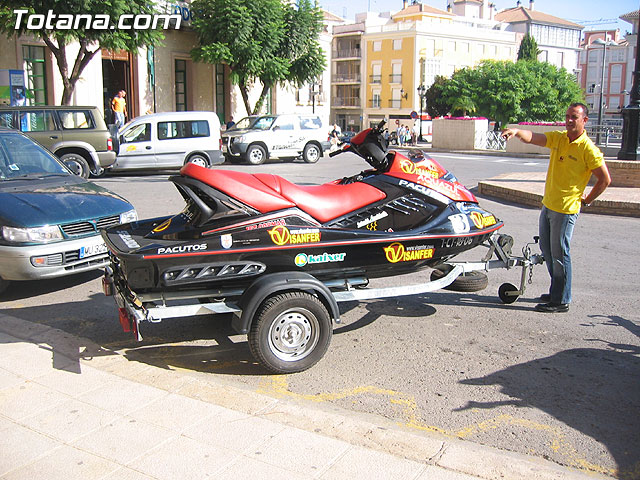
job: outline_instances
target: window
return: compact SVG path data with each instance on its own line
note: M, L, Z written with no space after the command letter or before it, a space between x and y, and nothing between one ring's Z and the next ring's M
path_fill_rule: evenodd
M145 123L143 124L139 124L128 130L123 134L126 143L133 143L137 142L150 141L150 136L151 128L149 123Z
M621 89L622 83L622 65L617 64L611 66L611 81L609 87L609 93L617 94L621 92L622 88Z
M402 39L394 39L393 42L393 50L402 50Z
M20 124L20 130L24 132L35 132L56 130L55 122L52 113L49 111L32 111L28 112L19 112Z
M380 91L374 91L372 96L372 100L371 107L374 108L380 108L381 106L381 96Z
M373 44L373 50L374 52L378 52L382 50L382 42L380 41L374 41Z
M95 128L93 118L89 111L63 110L58 110L58 115L63 128L64 129L88 129Z
M292 118L281 117L276 120L274 127L274 130L278 129L281 130L294 130L294 124Z
M23 45L23 52L24 69L27 77L27 89L31 95L27 99L30 105L47 105L47 81L46 74L45 51L44 47L40 46Z
M371 83L374 84L380 84L381 82L382 75L381 74L381 67L382 67L380 63L374 63L376 64L372 64L372 70Z
M320 117L300 117L300 125L302 130L316 130L322 128L322 123Z
M175 91L176 111L187 111L187 61L185 60L175 59Z
M162 122L158 122L158 139L161 140L183 138L206 137L210 135L209 126L208 122L205 120L199 120L195 121L184 121Z
M392 64L392 73L390 76L390 83L401 83L402 81L402 63L400 62L395 62L393 63Z

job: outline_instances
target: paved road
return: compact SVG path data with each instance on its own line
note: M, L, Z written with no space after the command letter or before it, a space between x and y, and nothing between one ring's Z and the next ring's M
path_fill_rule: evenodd
M501 305L495 293L502 282L518 283L518 271L491 271L489 288L475 294L457 294L443 291L425 295L342 305L342 324L337 328L327 356L310 371L288 376L268 376L252 359L244 336L234 334L226 318L185 319L144 326L145 342L138 344L120 330L113 301L101 294L98 273L52 282L25 284L6 293L2 307L8 314L34 322L43 323L92 340L124 354L133 362L180 370L186 375L217 375L231 383L275 396L284 396L315 404L328 404L390 418L409 429L434 431L505 449L545 457L564 465L640 480L640 299L638 295L637 244L640 228L638 219L589 215L580 216L574 239L574 303L568 315L547 315L534 312L535 298L548 288L545 267L538 267L524 298L509 306ZM106 177L98 182L130 198L143 218L179 211L183 201L164 175ZM545 170L545 162L525 159L433 154L467 186L474 187L478 180L510 171ZM313 183L355 173L366 166L354 157L343 155L311 165L274 163L256 168L242 165L227 168L275 173L299 183ZM505 232L515 236L517 252L536 232L538 210L481 199L482 205L505 221ZM416 281L414 276L393 279L394 283ZM474 260L485 252L473 252Z

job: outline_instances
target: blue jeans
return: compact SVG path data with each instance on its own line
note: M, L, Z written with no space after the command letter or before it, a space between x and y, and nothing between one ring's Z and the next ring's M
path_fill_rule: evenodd
M570 304L571 300L571 281L572 273L570 251L570 243L578 214L564 214L550 210L543 206L539 218L539 227L540 247L551 278L551 287L549 291L552 303Z

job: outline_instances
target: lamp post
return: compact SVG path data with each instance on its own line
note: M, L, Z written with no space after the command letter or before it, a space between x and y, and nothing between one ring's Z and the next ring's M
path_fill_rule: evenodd
M422 130L422 122L423 104L423 100L426 94L426 89L425 87L422 83L417 89L420 101L420 106L419 127L419 136L418 140L421 142L423 141Z
M637 160L640 155L638 151L640 136L640 55L638 55L640 47L640 33L636 25L635 31L637 39L635 66L633 73L633 80L630 95L629 104L623 110L623 128L622 145L616 157L620 160Z
M592 44L603 45L603 56L602 63L601 80L600 87L599 104L597 125L596 136L596 144L600 145L600 137L602 128L603 112L604 107L603 100L604 82L605 78L606 60L606 56L607 46L616 45L616 43L610 40L606 41L598 38L593 41Z

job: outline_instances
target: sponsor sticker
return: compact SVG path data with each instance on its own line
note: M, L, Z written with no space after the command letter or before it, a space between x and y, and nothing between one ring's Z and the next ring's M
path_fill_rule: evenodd
M412 161L408 159L403 159L400 163L400 167L403 172L410 175L417 175L423 177L427 177L436 178L440 177L438 171L428 168L421 167L417 165Z
M470 226L468 217L464 214L456 214L448 217L452 225L454 232L458 234L470 232Z
M494 215L484 215L479 212L475 211L471 213L470 212L469 216L477 228L480 229L491 226L496 224L497 222Z
M132 238L130 234L125 231L117 231L117 233L128 248L135 249L140 248L140 246L135 239Z
M264 222L257 224L250 225L246 227L246 230L253 230L273 227L278 226L284 226L286 223L284 219L275 219L277 220L272 220Z
M163 231L168 228L171 224L172 219L170 218L164 222L159 225L155 228L154 227L153 232L158 233Z
M361 228L365 226L370 230L377 230L377 221L382 219L388 216L388 213L385 211L380 212L380 213L373 215L368 218L357 223L357 228Z
M182 245L171 247L161 247L157 249L157 254L166 254L187 253L201 251L207 249L207 243L202 244L188 245Z
M228 249L232 247L233 243L233 239L231 234L226 234L221 236L221 244L224 249Z
M428 246L422 245L405 247L402 243L396 242L384 248L384 251L387 259L390 263L394 263L412 261L430 259L432 258L435 250L434 246Z
M287 227L279 225L268 231L269 234L274 244L281 246L291 244L301 244L319 242L321 238L321 235L318 229L307 229L289 230Z
M346 253L327 253L327 252L317 255L310 255L303 253L297 254L294 261L297 267L302 267L308 264L328 263L333 262L343 262L346 256Z

